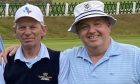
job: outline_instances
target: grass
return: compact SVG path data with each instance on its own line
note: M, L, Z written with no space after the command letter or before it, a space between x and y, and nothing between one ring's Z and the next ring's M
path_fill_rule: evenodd
M57 38L52 38L54 39L50 38L45 38L41 41L48 47L56 50L64 50L64 49L72 47L81 45L82 44L79 39L71 39ZM4 40L3 44L4 42L4 46L5 48L13 45L20 45L20 42L17 40Z
M58 50L62 50L73 47L77 46L81 46L82 45L81 41L77 38L78 39L74 39L60 38L44 38L42 41L46 46L52 49ZM132 44L140 47L140 36L130 36L132 37L128 36L116 36L114 37L113 38L113 39L119 42L130 44ZM19 44L18 40L4 40L4 44L5 48L9 46L16 45L18 44L19 46Z
M115 40L119 42L124 43L135 45L140 47L140 36L118 36L116 37L117 36L113 37L114 39Z

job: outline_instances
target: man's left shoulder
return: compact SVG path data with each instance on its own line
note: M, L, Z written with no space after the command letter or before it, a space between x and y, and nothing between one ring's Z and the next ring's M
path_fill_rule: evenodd
M140 47L139 47L135 45L122 43L117 44L119 45L120 49L122 49L125 50L123 49L130 51L128 50L132 51L130 50L134 51L132 50L139 51L140 53Z

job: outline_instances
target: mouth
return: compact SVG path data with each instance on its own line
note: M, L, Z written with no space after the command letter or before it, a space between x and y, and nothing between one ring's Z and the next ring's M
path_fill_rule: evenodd
M24 40L24 42L32 42L34 40L30 38L26 38L22 40Z
M96 40L99 36L100 35L96 35L92 34L93 35L89 35L88 38L91 40Z

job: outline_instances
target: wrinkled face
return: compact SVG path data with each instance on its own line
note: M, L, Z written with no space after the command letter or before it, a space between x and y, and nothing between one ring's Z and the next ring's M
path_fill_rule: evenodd
M41 38L46 34L46 30L45 26L41 25L40 22L37 21L32 18L26 17L22 17L24 18L20 18L17 22L14 29L15 30L15 34L16 36L20 41L22 45L22 46L27 47L33 47L37 45L40 45Z
M107 18L103 17L97 17L93 18L90 18L82 20L76 24L76 29L79 36L82 41L86 47L91 48L100 47L104 46L109 42L110 38L111 26Z

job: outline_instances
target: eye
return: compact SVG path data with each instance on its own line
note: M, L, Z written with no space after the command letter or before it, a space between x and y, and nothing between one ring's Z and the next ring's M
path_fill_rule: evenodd
M102 25L101 24L100 22L96 22L95 24L94 22L94 26L97 28L98 28Z
M96 23L93 25L97 26L95 25L100 25L100 23Z
M18 27L18 29L22 31L26 29L26 26L22 26Z
M88 29L89 26L87 25L80 25L79 28L80 30L84 30Z
M34 26L29 27L32 29L36 29L38 27Z

